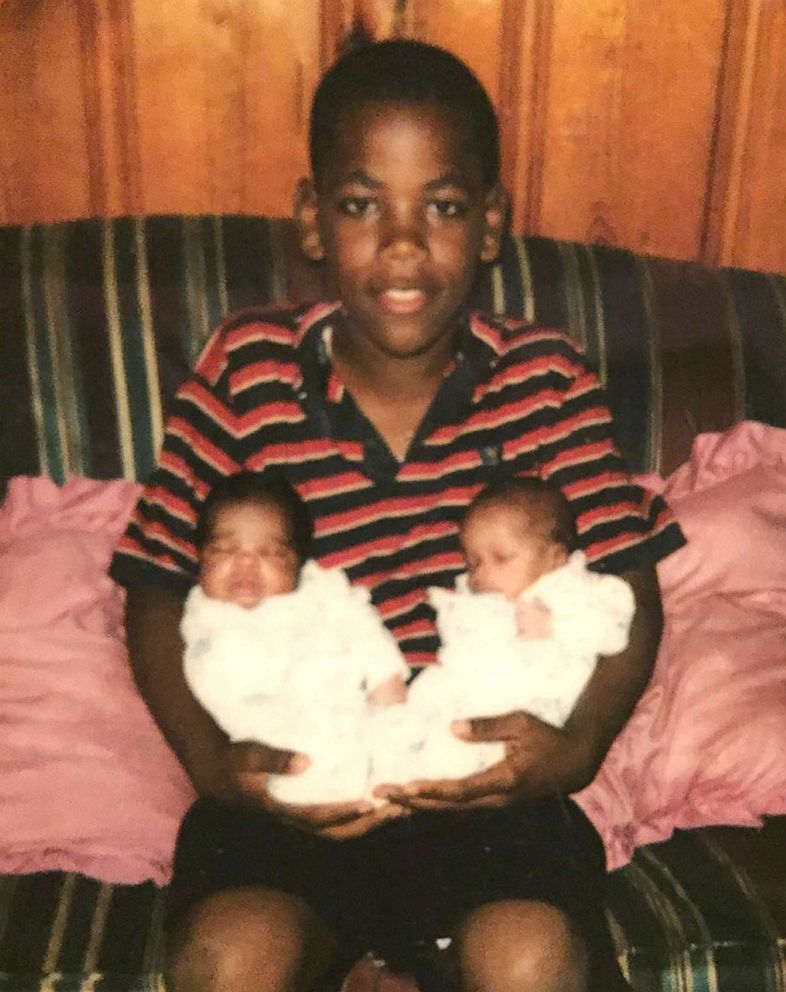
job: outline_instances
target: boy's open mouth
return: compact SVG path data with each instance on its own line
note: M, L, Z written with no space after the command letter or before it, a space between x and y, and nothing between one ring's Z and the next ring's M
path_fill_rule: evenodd
M398 314L405 314L417 312L424 307L427 301L427 293L421 288L390 288L381 292L378 296L378 301L382 308L391 313Z

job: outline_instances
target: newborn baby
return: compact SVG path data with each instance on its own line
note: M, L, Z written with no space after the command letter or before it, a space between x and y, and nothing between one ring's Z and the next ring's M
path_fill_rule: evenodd
M409 671L394 639L382 623L365 589L351 586L341 569L324 569L308 558L313 530L307 510L294 489L282 477L242 473L219 482L203 503L196 534L200 561L199 584L189 593L180 627L185 641L184 674L192 693L233 741L253 740L306 754L312 763L300 774L270 776L269 793L280 801L300 804L351 801L367 796L370 758L366 743L369 709L401 701L406 694L405 681Z
M480 491L468 508L459 533L468 571L457 580L455 591L430 589L442 643L438 665L426 669L411 684L406 705L378 714L372 778L374 783L461 777L484 770L504 757L503 742L468 743L450 731L451 720L502 715L521 710L555 726L563 726L596 666L599 655L613 655L625 649L635 604L631 588L620 577L589 572L583 552L577 551L575 525L567 500L558 489L535 477L514 477Z

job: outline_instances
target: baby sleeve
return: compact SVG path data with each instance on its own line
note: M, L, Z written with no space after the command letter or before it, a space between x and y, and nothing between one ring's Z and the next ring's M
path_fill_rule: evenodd
M619 576L593 572L587 569L584 554L576 551L565 566L546 576L527 591L527 597L541 598L551 610L554 639L568 650L605 656L617 654L627 646L630 627L635 609L635 597L629 584Z

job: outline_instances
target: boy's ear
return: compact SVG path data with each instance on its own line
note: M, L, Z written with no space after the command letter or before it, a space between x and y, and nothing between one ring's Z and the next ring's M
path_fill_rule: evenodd
M306 256L313 261L322 261L326 257L319 227L317 197L312 179L303 178L297 183L294 204L294 216L298 233L300 248Z
M484 262L492 262L496 260L499 254L503 234L507 218L508 204L508 197L501 185L497 184L486 194L485 211L485 224L480 255L480 260Z

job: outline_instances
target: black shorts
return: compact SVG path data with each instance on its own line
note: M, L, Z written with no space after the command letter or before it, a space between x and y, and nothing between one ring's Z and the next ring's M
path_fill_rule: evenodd
M349 964L369 950L385 959L394 970L414 973L423 986L449 988L447 978L433 980L435 946L444 945L466 914L479 906L502 899L539 900L559 908L576 924L589 946L594 989L604 992L626 987L616 967L604 911L605 869L602 843L588 820L571 800L558 799L499 810L476 810L459 813L422 813L389 822L362 837L344 841L326 840L289 827L264 811L230 809L208 800L199 800L187 814L179 834L166 924L171 930L190 908L207 896L230 888L259 885L302 897L336 935L342 963Z

